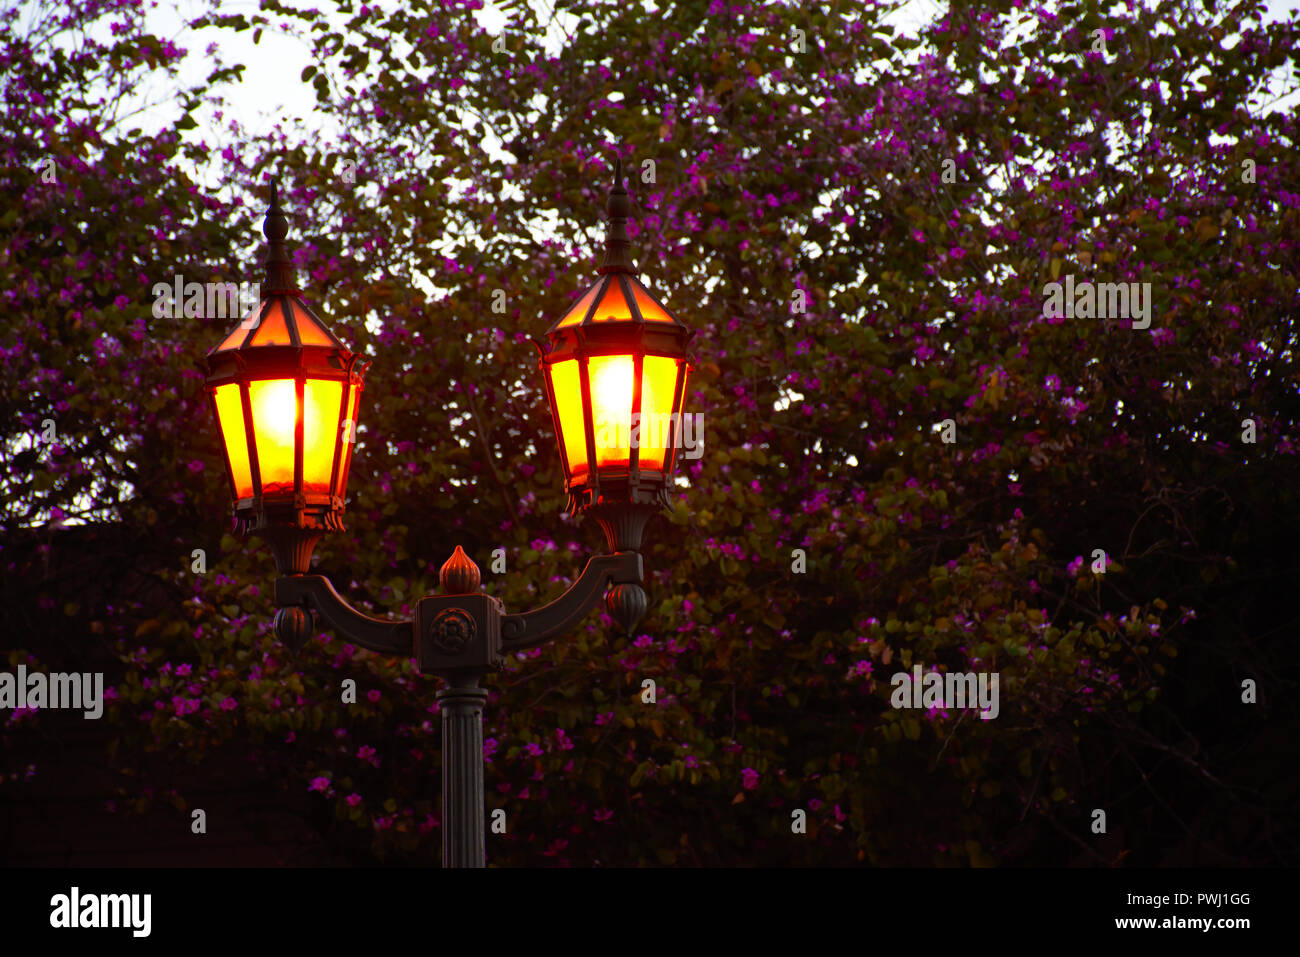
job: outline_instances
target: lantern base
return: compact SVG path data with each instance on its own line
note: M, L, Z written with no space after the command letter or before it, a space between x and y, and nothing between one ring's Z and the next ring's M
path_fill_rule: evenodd
M242 499L235 505L235 531L242 537L252 534L259 534L272 550L280 576L301 575L309 573L312 554L316 545L327 531L344 531L342 501L334 496L297 496L269 501L265 498Z
M645 528L649 519L660 510L658 506L636 503L603 503L587 507L585 511L593 517L603 530L610 553L625 551L640 551Z
M310 570L312 554L316 545L323 536L325 530L320 528L303 528L285 525L272 525L256 530L271 549L279 575L283 576L307 574Z

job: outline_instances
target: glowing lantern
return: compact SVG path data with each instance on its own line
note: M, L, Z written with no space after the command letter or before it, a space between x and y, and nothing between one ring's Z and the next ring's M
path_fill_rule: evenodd
M570 512L591 511L605 529L612 550L637 549L646 518L669 502L667 495L681 438L681 414L689 365L685 348L693 334L648 292L635 273L626 227L631 205L618 161L615 184L608 197L609 229L600 277L548 331L546 344L536 340L565 472Z
M223 440L237 527L241 533L258 532L270 543L281 575L306 573L315 544L326 530L340 530L364 373L370 361L344 347L300 296L285 241L288 227L274 184L263 231L269 242L267 277L259 305L206 357L207 385Z

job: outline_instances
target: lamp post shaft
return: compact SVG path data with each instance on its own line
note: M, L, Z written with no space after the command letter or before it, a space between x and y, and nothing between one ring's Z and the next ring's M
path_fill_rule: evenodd
M482 719L487 690L480 687L477 673L452 678L437 694L442 726L442 792L443 800L442 827L442 862L444 867L485 867L485 805Z

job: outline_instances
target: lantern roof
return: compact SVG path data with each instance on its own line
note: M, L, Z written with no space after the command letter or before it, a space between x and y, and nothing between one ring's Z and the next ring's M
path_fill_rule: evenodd
M686 327L662 305L632 273L610 272L600 277L548 331L552 332L571 327L610 323L658 323L682 329Z
M616 181L607 199L608 228L603 261L598 271L601 275L548 331L553 333L566 328L621 323L655 323L685 331L685 326L658 301L638 278L630 253L631 244L625 227L631 210L630 197L623 183L621 158L616 160Z
M274 293L263 298L257 310L239 324L209 355L233 350L263 346L318 346L337 349L347 348L328 328L300 296L289 293ZM251 321L255 315L256 322Z
M263 293L257 309L244 318L208 355L236 350L266 346L316 346L347 351L347 347L334 334L303 298L298 288L286 242L288 222L279 204L277 182L271 182L271 201L264 223L263 230L269 245L265 262L267 270Z

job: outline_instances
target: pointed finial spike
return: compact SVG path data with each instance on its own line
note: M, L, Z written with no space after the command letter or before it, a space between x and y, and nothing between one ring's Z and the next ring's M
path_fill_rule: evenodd
M296 290L296 283L291 265L292 260L285 242L288 234L288 221L281 208L279 201L278 180L273 176L270 186L270 203L264 220L263 229L264 235L268 241L268 249L266 261L267 273L267 286L269 291Z
M264 222L264 234L266 238L274 243L283 241L287 236L288 230L288 222L279 204L277 180L271 179L271 189L270 204Z
M607 197L606 209L609 225L606 242L604 259L598 273L615 272L633 273L635 269L630 256L630 243L626 228L631 209L631 198L623 183L623 171L621 157L616 157L615 170L616 180Z

